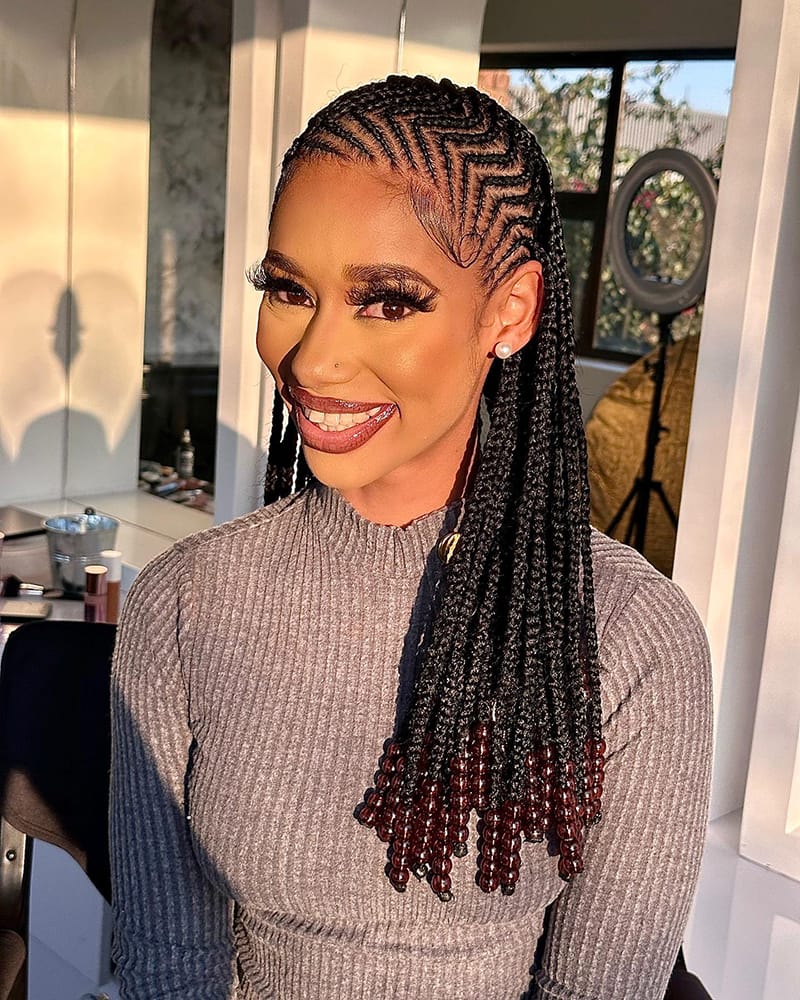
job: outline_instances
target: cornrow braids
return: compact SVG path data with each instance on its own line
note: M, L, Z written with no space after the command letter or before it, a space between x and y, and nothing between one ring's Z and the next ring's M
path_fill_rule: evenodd
M574 339L564 243L549 166L532 133L486 94L445 81L395 76L342 95L312 118L285 156L275 203L301 164L324 156L391 170L403 181L420 224L440 249L460 267L475 267L488 294L526 260L541 263L546 296L538 329L528 345L492 370L483 391L491 421L471 495L465 501L459 540L444 568L443 587L417 667L411 703L394 739L386 742L371 788L355 813L388 847L387 875L396 890L405 891L411 873L426 879L442 901L452 899L452 856L466 855L471 813L478 812L477 883L484 892L513 893L519 877L521 841L547 841L557 849L559 874L567 881L582 871L586 828L600 819L604 762L590 541L587 460L573 358ZM305 481L307 470L296 471L298 443L292 424L282 435L283 416L277 402L265 498L284 495Z

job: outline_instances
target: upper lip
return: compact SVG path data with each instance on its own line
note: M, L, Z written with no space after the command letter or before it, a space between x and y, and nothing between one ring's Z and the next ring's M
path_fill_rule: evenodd
M297 386L288 387L289 395L302 406L308 409L326 413L358 413L365 412L379 406L394 405L384 402L366 402L350 400L345 400L329 397L319 397Z

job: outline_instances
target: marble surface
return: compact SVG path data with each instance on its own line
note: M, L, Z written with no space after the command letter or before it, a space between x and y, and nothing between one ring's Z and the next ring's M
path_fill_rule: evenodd
M194 0L174 0L155 4L151 72L151 136L145 352L146 362L200 363L211 364L218 362L227 150L227 132L232 6L230 0L220 0L213 4L199 4Z

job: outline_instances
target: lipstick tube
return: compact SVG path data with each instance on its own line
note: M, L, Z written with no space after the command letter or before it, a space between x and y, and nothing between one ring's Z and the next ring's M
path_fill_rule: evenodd
M106 618L107 583L108 570L106 566L96 565L90 565L85 567L86 583L84 595L84 621L89 622L104 622Z
M108 569L107 580L106 615L105 621L114 624L118 623L122 560L122 555L120 551L112 549L107 549L100 552L100 563Z

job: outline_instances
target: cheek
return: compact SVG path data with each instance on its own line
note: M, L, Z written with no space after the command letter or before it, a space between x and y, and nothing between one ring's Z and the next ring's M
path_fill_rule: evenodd
M256 349L261 359L277 382L281 384L279 370L282 362L299 340L301 332L296 329L297 325L280 321L271 310L265 299L260 306L256 336Z
M468 326L467 331L459 324L449 324L434 331L429 328L419 331L420 336L411 336L396 343L390 351L384 349L375 352L372 368L381 380L398 399L402 407L403 401L424 404L426 408L452 414L470 402L483 383L488 367L477 335Z

